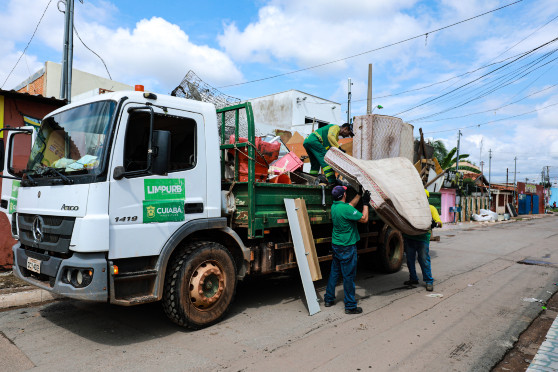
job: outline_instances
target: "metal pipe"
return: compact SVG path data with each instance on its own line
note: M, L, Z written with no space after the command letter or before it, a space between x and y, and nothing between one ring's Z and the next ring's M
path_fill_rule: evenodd
M68 56L67 71L66 90L67 100L69 104L71 102L72 82L73 58L73 35L74 13L74 0L67 0L69 3L69 14L70 12L68 30L69 28L68 37Z
M370 115L372 112L372 64L369 64L368 75L368 85L367 104L367 115Z

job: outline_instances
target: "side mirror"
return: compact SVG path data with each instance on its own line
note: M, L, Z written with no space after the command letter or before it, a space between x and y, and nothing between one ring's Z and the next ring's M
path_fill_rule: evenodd
M170 131L154 130L153 133L153 140L154 156L152 162L151 173L158 175L166 175L168 172L168 168L170 160L171 136Z
M4 144L4 140L2 139L0 139L0 172L3 172L4 168L4 157L5 153Z

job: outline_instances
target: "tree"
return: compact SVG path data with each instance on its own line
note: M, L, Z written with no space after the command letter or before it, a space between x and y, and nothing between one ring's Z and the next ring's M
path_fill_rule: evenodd
M457 163L457 157L453 155L457 152L457 147L450 150L440 163L440 165L443 170L447 170ZM465 170L473 173L480 174L480 170L473 167L460 165L458 168L460 170ZM468 161L469 154L462 154L458 156L460 162L464 161Z
M438 159L443 159L448 155L448 151L444 144L442 140L435 140L437 141L429 142L429 143L434 149L433 157L437 158Z

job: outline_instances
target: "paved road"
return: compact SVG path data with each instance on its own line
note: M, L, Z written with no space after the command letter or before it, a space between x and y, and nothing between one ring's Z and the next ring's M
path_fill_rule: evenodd
M558 216L471 229L441 231L442 242L431 244L436 293L443 294L442 298L429 298L423 287L411 289L401 286L408 274L406 268L396 274L384 275L359 267L356 290L365 313L357 316L344 315L342 301L310 318L302 300L302 287L297 277L285 275L261 280L249 280L240 284L236 300L228 317L218 325L196 332L184 330L168 322L158 304L127 308L67 300L31 308L0 312L0 361L2 370L73 371L79 370L98 371L156 370L165 371L207 370L244 371L278 370L287 371L365 371L487 371L494 365L541 310L541 303L525 302L523 298L547 299L557 290L558 274ZM552 264L528 265L516 263L526 257ZM325 281L317 282L320 298L324 295ZM341 298L341 286L337 296Z

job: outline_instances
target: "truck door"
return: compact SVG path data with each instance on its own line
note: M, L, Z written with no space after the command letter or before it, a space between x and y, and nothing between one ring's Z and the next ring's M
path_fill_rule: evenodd
M149 110L128 110L139 105L130 103L124 107L114 147L110 186L109 214L110 222L109 236L110 242L109 258L114 259L119 258L158 255L164 244L179 227L191 220L207 217L206 202L206 170L205 161L204 122L201 114L168 108L165 112L154 106L154 130L170 131L171 135L170 162L167 176L150 175L146 172L116 180L113 176L114 167L124 166L125 172L137 172L146 169L147 157L147 145L149 134Z
M26 169L31 149L36 133L31 126L26 126L13 129L9 131L4 131L5 148L5 152L3 168L3 175L17 178L21 178L23 174L22 172ZM0 203L0 212L6 213L11 224L11 215L16 211L18 189L20 181L9 178L2 178L2 185Z

